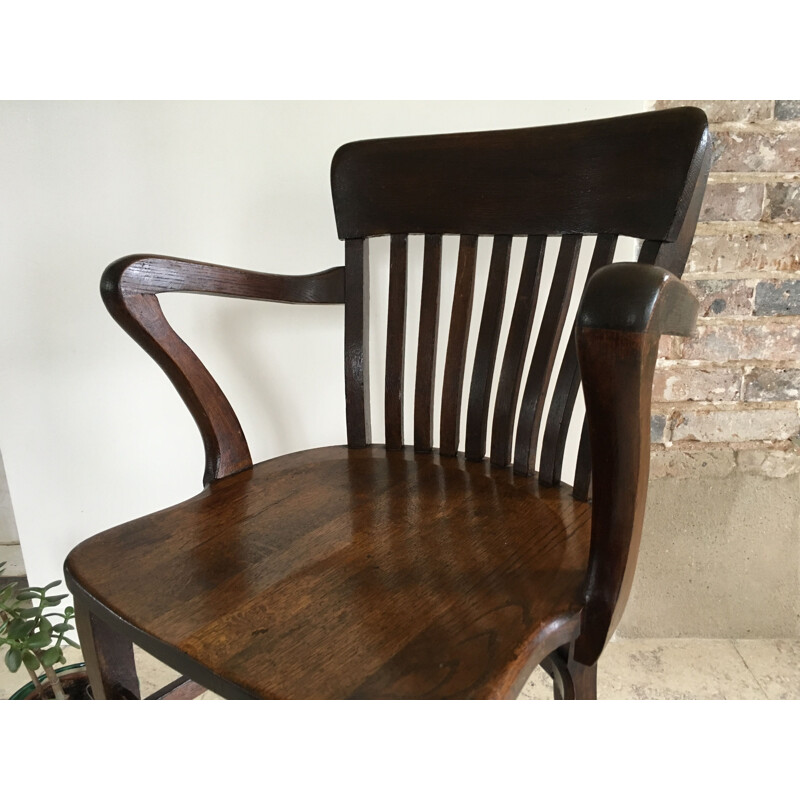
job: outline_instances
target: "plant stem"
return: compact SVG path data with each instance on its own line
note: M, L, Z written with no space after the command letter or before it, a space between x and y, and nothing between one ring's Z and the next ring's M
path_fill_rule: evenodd
M50 686L53 690L54 694L56 700L66 700L68 699L62 688L59 677L52 666L48 667L43 664L44 670ZM35 652L41 663L42 657L41 651L35 651Z
M25 665L32 682L36 688L35 689L35 693L39 696L40 700L44 698L44 688L38 678L35 671L31 669L26 665Z

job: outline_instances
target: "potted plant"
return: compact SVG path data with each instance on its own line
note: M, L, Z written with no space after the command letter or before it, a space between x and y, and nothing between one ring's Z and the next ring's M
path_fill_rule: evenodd
M71 621L75 611L70 605L62 611L56 610L68 594L53 595L52 590L60 584L60 579L42 587L19 587L14 582L0 590L0 650L5 649L4 662L10 672L15 673L24 665L32 681L13 695L12 699L90 699L86 693L88 682L83 664L57 668L56 664L66 664L62 645L79 646L66 635L74 629ZM5 565L4 561L0 566L1 574ZM42 669L43 675L37 674Z

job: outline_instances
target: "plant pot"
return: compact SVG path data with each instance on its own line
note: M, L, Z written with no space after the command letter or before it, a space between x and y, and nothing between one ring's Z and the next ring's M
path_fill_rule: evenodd
M67 698L71 700L91 700L92 698L89 692L89 682L84 663L62 666L56 670ZM47 688L44 693L44 698L40 698L36 693L36 688L32 680L14 693L9 700L22 700L55 699L52 690ZM38 676L41 681L46 680L43 674Z

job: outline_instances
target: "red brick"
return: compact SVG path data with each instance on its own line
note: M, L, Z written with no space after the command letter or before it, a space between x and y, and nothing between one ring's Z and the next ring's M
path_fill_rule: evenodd
M744 400L765 402L776 401L791 401L800 400L800 368L751 368L744 376L743 389Z
M753 306L755 316L800 316L800 280L774 281L760 281L755 287Z
M753 312L753 295L754 289L743 280L694 280L686 282L700 302L699 317L730 316L751 316Z
M727 221L731 220L746 221L757 221L762 218L765 188L764 184L752 183L712 183L707 186L701 211L700 221Z
M796 120L800 119L800 100L775 100L775 118L778 120Z
M700 323L694 336L690 339L681 341L678 354L681 358L721 362L740 360L788 361L800 360L800 326L779 322L777 320L763 317L744 320L732 320L714 325Z
M678 365L661 365L656 369L653 390L653 402L710 401L739 401L743 372L742 368L711 367L707 368L677 364Z
M682 337L674 336L662 336L659 341L658 358L663 359L674 359L679 358L679 354L682 341Z
M779 409L767 408L751 409L744 407L733 410L722 410L712 406L703 408L675 410L670 417L671 441L735 442L740 441L784 441L797 434L800 429L800 417L796 408L783 408Z
M769 133L716 131L712 135L714 156L711 169L722 172L747 172L751 171L788 172L800 170L800 130Z
M696 237L693 243L687 266L687 272L724 272L756 270L783 271L791 271L800 270L800 235L792 233L702 235Z
M800 221L800 183L780 182L766 186L766 199L764 207L764 219L776 221Z

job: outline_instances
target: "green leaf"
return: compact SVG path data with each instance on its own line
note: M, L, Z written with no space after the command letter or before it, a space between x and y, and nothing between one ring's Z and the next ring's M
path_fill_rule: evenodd
M69 638L65 636L62 640L71 646L76 648L80 648L80 645L76 642Z
M59 661L63 657L63 653L60 647L53 647L43 652L41 660L42 665L48 667L52 666Z
M40 665L38 658L32 652L28 651L24 651L22 654L22 659L26 666L31 670L36 671L39 669Z
M19 651L15 649L10 649L6 652L5 659L5 663L10 672L14 673L17 672L22 663L22 657Z
M38 631L28 639L27 646L32 649L40 649L46 647L50 644L51 638L50 634L42 631Z
M40 609L36 608L25 608L17 610L18 615L23 618L28 619L34 618L39 615Z
M69 596L68 594L62 594L43 598L42 603L42 607L46 607L57 606L61 601Z
M41 595L34 589L29 588L20 591L17 595L17 599L21 601L31 600L34 599L38 599Z
M29 621L21 619L15 619L10 624L6 633L6 637L13 639L23 639L28 637L35 627L35 621Z
M73 629L73 627L70 623L66 622L62 622L57 624L52 627L52 631L55 633L64 633L69 631Z
M42 618L39 623L39 630L44 634L50 636L53 629L53 625L46 618Z
M42 591L45 592L54 587L58 585L62 582L61 580L57 580L48 584L42 588Z
M65 609L65 616L70 617L74 616L74 607L68 605Z

